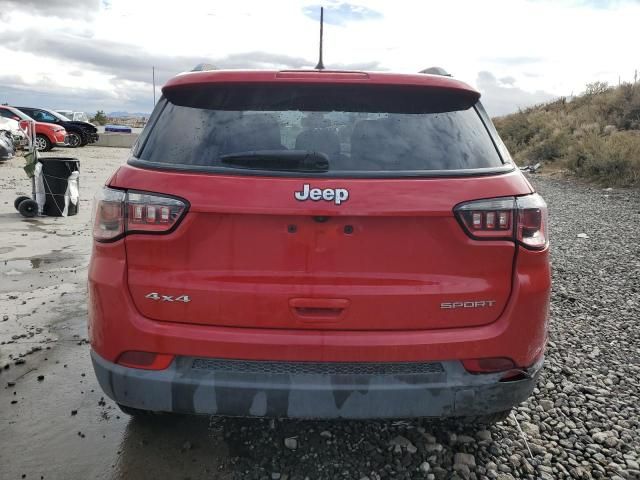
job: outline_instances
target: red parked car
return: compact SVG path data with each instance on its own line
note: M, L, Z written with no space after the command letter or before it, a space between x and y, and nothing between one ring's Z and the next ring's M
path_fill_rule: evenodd
M211 71L182 74L169 81L127 164L119 168L96 198L93 252L89 270L89 327L94 369L102 389L128 413L163 412L319 418L463 417L495 422L530 395L540 371L546 342L550 280L546 205L513 162L479 100L480 94L464 83L443 75L316 71Z
M64 127L54 124L35 121L36 134L35 145L38 151L49 151L55 146L65 146L67 143L67 133ZM33 121L33 119L21 111L13 107L0 105L0 116L18 121Z

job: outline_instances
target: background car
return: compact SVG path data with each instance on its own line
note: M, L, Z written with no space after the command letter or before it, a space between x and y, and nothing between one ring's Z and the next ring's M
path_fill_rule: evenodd
M35 144L38 151L49 151L55 146L66 146L67 138L67 133L64 127L54 124L37 121L35 122L36 134ZM16 108L2 105L0 108L0 117L8 118L15 121L25 120L30 121L35 121L29 116Z
M18 121L0 116L0 130L4 130L10 132L13 138L14 144L16 148L20 147L24 147L27 143L27 136L25 132L21 129Z
M79 121L89 123L91 123L88 116L85 112L78 112L70 110L56 110L54 111L73 121Z
M0 126L0 162L13 158L15 151L14 141L13 136L9 130L3 130Z
M95 142L99 139L96 127L87 122L79 121L73 121L62 115L52 110L29 107L15 107L31 117L37 121L50 123L59 125L65 128L68 134L68 146L73 148L88 145L86 144Z

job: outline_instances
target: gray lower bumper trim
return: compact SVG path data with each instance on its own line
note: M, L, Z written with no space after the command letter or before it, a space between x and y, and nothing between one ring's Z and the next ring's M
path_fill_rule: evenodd
M160 371L143 370L125 367L108 362L92 351L93 366L102 389L113 400L126 406L153 411L239 416L307 418L394 418L462 416L483 415L506 410L526 399L533 389L543 361L529 370L529 378L507 382L499 382L499 375L470 375L458 361L440 362L442 368L428 369L417 369L417 373L382 373L364 374L343 373L340 368L338 374L316 373L272 373L248 369L237 369L237 360L229 360L233 368L203 369L194 358L177 357L168 369ZM217 365L227 360L215 359Z

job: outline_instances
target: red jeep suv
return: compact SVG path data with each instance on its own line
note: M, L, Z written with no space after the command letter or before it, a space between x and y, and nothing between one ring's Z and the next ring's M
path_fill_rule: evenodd
M92 256L89 272L89 325L93 365L101 387L127 413L164 412L314 418L467 417L495 422L530 395L542 365L547 333L550 274L546 205L514 164L472 87L444 75L314 71L210 71L181 74L169 81L127 164L119 168L96 197Z

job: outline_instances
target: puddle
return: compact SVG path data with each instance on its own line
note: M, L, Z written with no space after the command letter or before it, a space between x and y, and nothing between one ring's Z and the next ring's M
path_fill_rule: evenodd
M51 252L55 255L38 257L33 257L26 259L17 259L7 260L0 262L0 273L7 275L19 275L30 270L43 269L47 265L59 263L72 259L73 255L61 254L58 252Z
M5 275L10 276L20 275L24 273L24 272L14 269L3 272Z
M31 263L29 259L20 259L18 260L7 260L0 263L0 273L3 273L9 275L22 273L27 270L34 268ZM18 273L12 273L10 272L17 272Z

